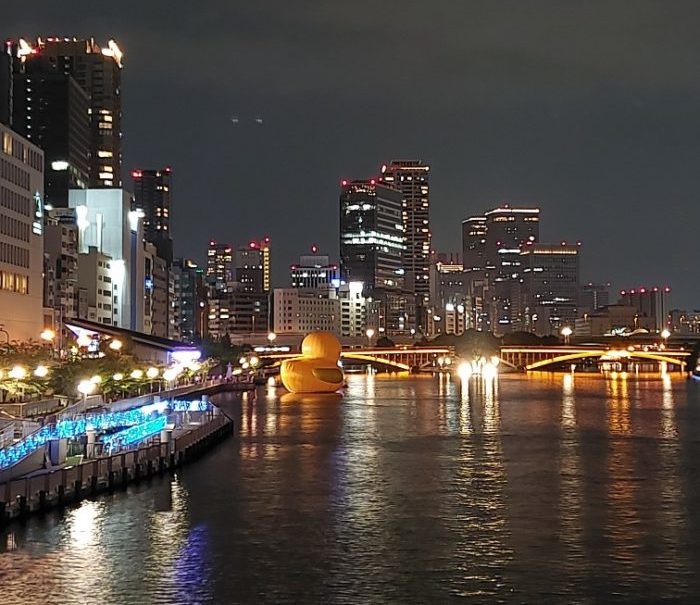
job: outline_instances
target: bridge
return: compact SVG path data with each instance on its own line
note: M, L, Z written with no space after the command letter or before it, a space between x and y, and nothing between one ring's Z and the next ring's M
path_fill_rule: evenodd
M585 360L594 360L604 362L620 363L637 362L650 362L665 363L670 367L683 368L686 358L690 356L690 352L683 349L667 348L637 347L619 348L602 345L586 345L582 346L505 346L501 348L501 360L509 366L526 371L545 369L561 364L571 364Z
M454 358L454 350L450 347L395 347L391 348L373 348L351 349L342 350L340 359L352 362L361 362L383 366L390 370L407 371L417 368L435 367L439 365L438 359L449 359L451 363ZM298 357L301 353L273 353L269 354L261 353L258 357L263 361L271 361L273 366L288 358Z

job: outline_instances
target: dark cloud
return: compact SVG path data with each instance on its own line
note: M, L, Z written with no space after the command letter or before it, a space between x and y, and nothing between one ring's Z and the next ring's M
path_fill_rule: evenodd
M205 242L211 237L239 242L264 233L273 237L277 281L284 280L286 265L313 241L337 253L337 184L340 178L368 176L387 158L418 156L433 163L432 216L437 249L458 250L461 218L503 200L541 204L545 239L583 240L585 277L621 284L671 283L677 304L690 305L700 300L700 285L688 277L695 271L695 227L699 222L697 162L700 125L697 108L700 47L697 30L700 7L696 2L436 1L264 2L128 2L99 6L80 0L63 3L42 1L4 6L0 26L6 36L49 34L115 36L127 52L124 75L126 167L172 164L176 176L174 226L177 252L202 259Z

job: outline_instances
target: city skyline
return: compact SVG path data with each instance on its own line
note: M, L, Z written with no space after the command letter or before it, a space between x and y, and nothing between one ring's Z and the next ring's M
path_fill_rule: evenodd
M76 22L72 14L40 1L30 17L14 5L5 9L4 37L53 34L114 38L124 50L124 173L141 166L172 165L176 177L173 228L177 256L191 257L203 264L208 239L244 243L252 233L268 233L277 246L272 285L285 284L287 263L313 242L334 256L338 253L334 229L318 232L316 216L335 225L338 181L370 177L387 157L421 157L431 164L431 220L435 251L459 251L461 220L505 200L514 205L537 205L549 219L543 238L584 242L583 279L623 285L653 283L672 285L674 306L692 308L700 298L700 287L684 278L693 267L692 224L700 217L692 202L695 182L691 163L698 125L692 104L696 84L686 78L683 65L700 55L700 48L678 20L668 20L660 7L646 3L647 11L598 6L558 11L545 2L538 10L520 7L511 18L506 8L489 7L475 15L468 4L454 11L396 10L392 3L384 3L376 20L359 19L367 7L326 8L310 5L296 20L286 5L213 8L205 2L197 19L156 34L159 22L156 7L140 7L141 22L130 20L129 2ZM366 60L352 40L366 40L391 10L402 26L415 30L429 18L430 60L443 56L446 74L428 74L428 65L391 30L385 33L397 48L389 54L398 62L401 52L424 82L421 93L404 94L412 85L408 70L386 80ZM258 18L279 39L264 50L243 27ZM500 55L496 50L504 36L494 34L487 44L477 30L489 26L509 36L513 49ZM330 58L309 69L304 60L326 47ZM303 36L289 37L282 29L288 22L303 22ZM292 215L281 213L292 195L296 210ZM605 16L611 31L600 32L595 25ZM225 64L235 57L235 66L225 78ZM197 39L198 53L191 53L189 41ZM622 39L610 34L625 26ZM275 165L275 179L263 179ZM192 107L199 108L194 119L187 118ZM205 59L196 71L197 56ZM600 44L583 44L594 37ZM367 81L356 80L365 70ZM194 220L208 214L216 219ZM653 76L644 65L654 65Z

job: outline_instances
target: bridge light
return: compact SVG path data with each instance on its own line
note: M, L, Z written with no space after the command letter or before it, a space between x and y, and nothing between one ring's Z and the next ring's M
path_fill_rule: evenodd
M464 361L458 365L457 371L458 375L462 381L469 379L473 373L472 364L468 362Z

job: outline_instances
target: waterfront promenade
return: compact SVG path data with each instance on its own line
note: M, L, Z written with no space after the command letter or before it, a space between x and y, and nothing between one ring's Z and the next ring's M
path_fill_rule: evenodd
M191 459L195 453L216 442L232 431L232 421L204 399L207 395L228 388L230 384L220 380L209 380L158 393L107 403L102 402L100 397L85 399L63 410L55 422L43 426L34 433L3 451L4 468L0 470L0 526L17 517L25 518L33 512L45 512L48 508L77 502L84 497L120 487L154 474L172 470ZM87 442L81 455L72 459L65 457L71 442L86 437ZM107 431L112 425L132 427L107 434L98 443L95 439L96 427L103 426Z

